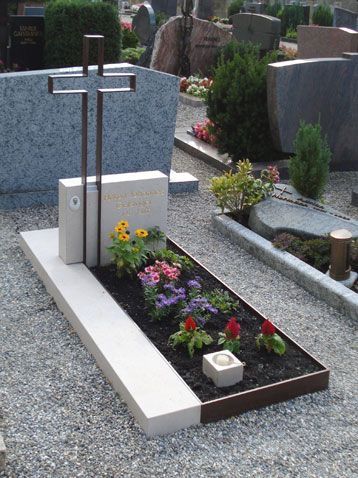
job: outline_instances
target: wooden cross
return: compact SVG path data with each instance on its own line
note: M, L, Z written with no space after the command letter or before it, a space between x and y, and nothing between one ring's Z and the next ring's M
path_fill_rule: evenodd
M54 80L61 78L88 78L89 50L90 39L97 39L98 47L98 56L97 75L103 77L118 78L129 78L129 87L102 89L97 89L97 114L96 137L96 185L98 193L98 220L97 243L97 265L100 266L101 232L101 207L102 185L102 168L103 146L103 111L104 95L107 93L132 92L136 92L136 75L131 73L104 73L104 37L101 35L84 35L83 40L83 62L82 73L75 74L51 75L48 78L48 92L52 94L80 94L82 97L82 132L81 161L81 182L83 186L83 262L86 263L87 223L87 179L88 157L88 91L84 89L72 90L54 90Z

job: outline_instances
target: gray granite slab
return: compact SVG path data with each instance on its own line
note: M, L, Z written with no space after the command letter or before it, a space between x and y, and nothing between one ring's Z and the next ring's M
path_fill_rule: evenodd
M50 70L4 74L0 74L0 122L1 126L0 143L0 207L28 206L41 203L52 203L57 194L58 179L79 176L81 159L81 100L79 95L51 95L47 93L47 79L49 74L80 72L79 67L70 69ZM104 109L103 174L119 173L152 170L159 170L165 174L170 174L179 86L179 79L167 74L126 64L106 65L106 72L137 73L137 91L133 93L119 93L105 96ZM97 77L92 67L88 78L56 80L56 87L73 88L87 88L93 93L89 95L89 175L93 175L95 157L96 89L102 86L109 87L124 85L128 80Z
M240 42L250 42L259 44L261 50L272 50L278 48L280 42L281 28L281 20L275 17L264 15L249 13L240 13L232 16L233 26L233 36Z
M141 44L144 45L148 45L153 32L155 31L156 25L155 13L154 10L150 4L144 3L139 9L137 13L133 19L132 26L133 24L133 29L138 36Z
M279 233L286 232L305 237L321 237L326 235L335 230L342 229L348 229L354 238L358 238L358 222L339 212L316 201L302 197L293 187L282 184L276 186L273 196L268 198L252 207L250 211L249 225L252 230L267 239L272 239Z
M175 16L177 12L177 0L151 0L151 5L153 9L156 14L160 12L164 13L169 16Z
M333 17L333 27L343 27L358 31L358 13L343 8L335 7Z
M278 150L288 153L293 153L293 142L298 129L300 120L312 123L320 122L323 132L327 137L332 153L332 165L335 170L358 170L358 54L351 53L342 58L326 58L280 62L269 65L267 76L268 108L271 130L275 146Z

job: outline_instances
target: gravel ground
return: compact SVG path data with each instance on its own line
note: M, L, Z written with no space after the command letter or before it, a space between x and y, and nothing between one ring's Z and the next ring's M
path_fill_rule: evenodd
M200 192L192 195L183 194L170 197L169 218L171 236L247 300L281 326L304 347L332 369L329 390L303 397L216 423L189 428L168 436L146 439L120 397L116 395L71 327L58 310L18 246L18 231L57 226L57 209L47 207L24 209L0 215L0 276L1 355L4 364L0 368L2 410L8 456L7 470L1 477L88 478L150 477L325 478L351 478L357 476L358 463L356 442L357 422L357 382L353 367L358 348L354 322L312 296L294 283L238 248L212 230L209 216L214 203L208 188L208 180L218 172L175 148L172 164L177 171L189 171L200 179ZM337 173L332 175L326 202L357 216L357 208L349 207L348 185L358 181L358 173ZM178 123L187 124L202 113L181 107Z

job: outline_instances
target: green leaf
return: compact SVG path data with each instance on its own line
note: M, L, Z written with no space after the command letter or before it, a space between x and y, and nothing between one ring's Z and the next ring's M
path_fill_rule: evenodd
M271 339L271 343L273 351L280 356L284 354L286 350L286 346L284 341L283 340L278 334L274 334Z

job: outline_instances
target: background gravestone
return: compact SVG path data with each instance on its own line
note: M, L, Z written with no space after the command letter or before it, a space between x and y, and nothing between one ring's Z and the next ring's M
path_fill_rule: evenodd
M268 109L271 131L276 149L288 153L293 153L293 142L298 129L300 120L312 123L320 122L323 132L326 136L333 154L331 164L332 170L358 170L358 136L357 132L358 118L358 54L345 54L343 58L314 59L280 62L269 65L267 75Z
M147 45L154 30L156 26L155 14L153 9L151 5L145 3L139 8L138 12L135 16L132 23L133 25L133 29L138 36L142 45Z
M343 27L347 28L358 31L358 13L354 12L341 8L336 7L334 8L333 25L335 27Z
M265 13L266 5L267 4L261 3L250 3L248 2L244 4L243 9L246 13L263 14Z
M347 52L358 52L358 32L345 28L341 28L314 26L305 26L299 25L297 29L298 34L297 41L297 46L298 58L302 58L306 59L311 58L320 58L341 57L342 53Z
M44 36L44 17L40 16L10 16L10 64L12 65L16 64L21 69L29 69L34 70L43 68Z
M198 73L206 75L210 74L211 69L215 62L218 48L228 43L232 38L230 33L214 23L194 18L193 19L193 28L190 40L190 48L189 57L191 68L191 74ZM151 64L151 68L157 70L177 75L179 71L180 61L181 25L181 17L176 17L171 19L159 29L156 35Z
M278 18L265 15L261 15L248 13L240 13L232 16L233 26L233 35L239 42L250 42L260 44L260 50L273 50L279 47L281 28L281 22Z
M176 16L177 12L177 0L151 0L151 5L155 13L156 14L160 12L164 13L168 16L170 17L172 16Z
M220 18L227 18L228 14L228 8L232 0L196 0L194 11L195 16L200 19L207 20L211 17L216 16Z
M25 6L25 10L24 12L25 16L44 16L45 12L45 8L43 7Z
M82 72L82 68L71 68L29 72L0 74L1 122L0 147L1 154L0 167L0 208L24 207L39 203L56 204L58 179L81 176L81 98L77 95L61 95L53 96L47 93L48 75ZM170 174L179 86L179 78L127 64L105 66L105 73L135 73L137 77L137 89L136 93L107 95L104 100L103 174L108 174L159 170L166 175ZM110 88L127 86L128 82L120 78L101 78L96 75L96 67L90 67L89 78L56 79L56 89L85 89L89 90L88 146L89 175L94 175L96 124L96 89L101 87Z

